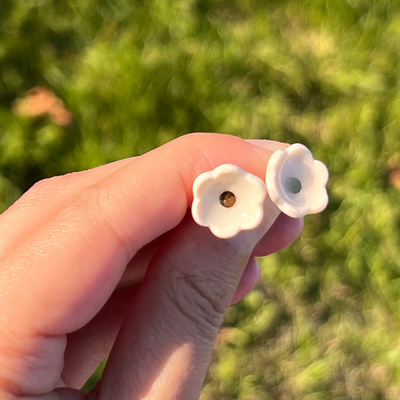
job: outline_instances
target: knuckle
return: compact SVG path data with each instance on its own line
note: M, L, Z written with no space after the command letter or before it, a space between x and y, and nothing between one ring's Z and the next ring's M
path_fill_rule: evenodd
M49 193L49 192L56 191L61 187L63 186L65 180L65 176L54 176L56 177L52 177L44 179L43 179L37 182L29 189L27 193L32 196L38 196Z
M113 194L103 186L95 184L80 191L70 206L68 212L74 214L77 219L84 220L92 227L108 231L112 236L125 250L128 255L128 247L124 239L124 234L120 230L118 225L112 217L112 206L114 199L112 198Z
M223 321L223 315L226 309L227 299L229 295L212 277L202 277L195 274L197 273L187 273L183 271L175 271L176 275L173 280L175 285L174 292L174 300L176 305L184 316L190 319L195 325L197 329L203 336L210 337L214 337L218 332Z
M74 201L74 206L80 209L84 212L92 216L98 216L103 217L106 208L107 199L105 199L105 194L95 185L84 188L80 191Z
M88 226L95 225L101 227L98 225L103 225L104 213L104 206L97 189L94 185L93 187L88 187L81 190L76 194L74 199L67 205L64 211L69 217L73 221L81 222L86 229L88 224Z
M107 186L102 184L100 182L84 188L79 191L74 201L74 206L91 217L99 221L102 221L108 224L112 225L113 220L112 215L115 214L115 204L119 204L122 200L118 194Z

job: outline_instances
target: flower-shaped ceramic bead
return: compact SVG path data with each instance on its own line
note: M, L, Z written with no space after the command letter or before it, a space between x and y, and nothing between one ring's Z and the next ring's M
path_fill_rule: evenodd
M268 163L266 177L266 181L268 193L271 199L281 211L291 217L298 218L305 216L307 214L314 214L324 210L328 202L328 197L326 189L326 184L329 176L327 168L322 162L315 160L308 148L300 144L294 144L283 150L278 150L273 153Z
M192 214L195 222L202 226L209 227L212 233L217 237L226 239L235 236L239 231L252 229L258 226L263 218L263 204L266 197L266 185L262 180L251 174L246 172L234 165L228 164L224 164L211 171L199 175L195 181L193 187L193 193L194 197L192 207Z

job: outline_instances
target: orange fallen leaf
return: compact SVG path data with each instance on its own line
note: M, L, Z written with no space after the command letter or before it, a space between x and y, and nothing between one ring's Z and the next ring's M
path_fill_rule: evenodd
M400 190L400 169L395 169L391 171L389 175L389 182L395 187Z
M52 122L59 125L66 126L72 123L73 118L71 112L67 110L62 100L56 96L54 92L44 87L38 86L28 91L26 96L16 101L14 105L13 110L16 115L32 117L45 116L47 115Z

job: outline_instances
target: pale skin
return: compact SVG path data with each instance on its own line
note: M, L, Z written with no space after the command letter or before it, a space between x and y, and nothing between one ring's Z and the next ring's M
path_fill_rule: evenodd
M260 270L253 256L263 256L279 250L293 242L300 235L303 225L302 220L293 219L281 214L267 233L255 230L240 241L215 238L209 230L194 223L189 212L192 199L192 185L198 175L226 163L235 164L244 170L263 179L268 161L273 151L287 145L269 141L247 142L235 137L211 134L194 134L185 136L140 157L123 160L90 170L53 178L38 183L0 217L0 399L5 400L50 400L113 399L190 400L198 399L214 345L227 307L247 294L258 281ZM79 390L101 360L110 356L101 381L91 393L85 394Z

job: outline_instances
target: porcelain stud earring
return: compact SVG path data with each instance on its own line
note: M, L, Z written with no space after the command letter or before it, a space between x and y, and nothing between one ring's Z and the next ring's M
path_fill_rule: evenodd
M326 186L329 175L327 167L320 161L314 159L309 149L301 144L294 144L283 150L279 150L275 151L268 162L266 176L266 181L268 193L271 199L282 212L291 217L296 218L301 218L308 214L313 214L318 213L324 210L328 203L328 195L326 190Z
M229 238L235 236L239 231L252 229L257 227L261 222L263 218L263 205L266 195L266 185L261 179L251 174L246 172L234 165L229 164L225 164L218 167L212 171L201 174L195 181L193 187L193 192L194 198L192 206L192 214L195 222L202 226L209 227L212 233L216 236L222 238Z

